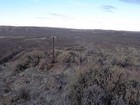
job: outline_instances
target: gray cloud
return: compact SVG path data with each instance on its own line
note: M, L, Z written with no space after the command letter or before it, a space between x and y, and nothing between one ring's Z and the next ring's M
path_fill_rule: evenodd
M50 16L51 14L51 16L64 19L69 20L73 19L74 18L63 14L53 13L49 13Z
M109 5L103 5L100 7L102 11L109 12L113 12L117 9L113 6Z
M128 3L131 3L140 4L140 0L120 0L120 1Z
M46 20L47 19L51 19L58 18L66 20L70 20L75 18L65 15L56 13L48 12L46 16L39 16L34 18Z

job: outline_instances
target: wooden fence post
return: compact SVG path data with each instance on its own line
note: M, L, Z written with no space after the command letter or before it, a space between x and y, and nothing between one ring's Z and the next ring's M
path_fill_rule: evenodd
M55 40L54 42L55 37L53 35L53 44L52 42L53 46L52 44L53 50L53 56L52 63L55 63L55 53L54 49L55 45Z

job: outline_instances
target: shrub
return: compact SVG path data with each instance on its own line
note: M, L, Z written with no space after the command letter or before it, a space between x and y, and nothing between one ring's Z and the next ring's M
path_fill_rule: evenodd
M58 62L65 63L69 63L72 64L70 63L79 64L79 56L76 52L70 51L63 51L62 53L61 51L61 55L60 53L57 58Z
M15 72L19 72L23 71L28 68L37 66L39 63L41 58L42 59L44 56L45 58L45 53L42 51L33 51L31 52L25 53L23 56L12 64L12 67Z
M101 88L101 87L97 85L92 85L94 86L90 86L84 89L82 98L81 105L108 105L109 103L109 97L105 91L105 90Z
M31 100L30 99L30 94L28 89L24 87L19 88L16 92L18 93L16 93L19 98L19 99L23 99L27 101Z
M91 61L92 63L85 65L85 66L84 70L78 70L75 72L79 74L77 75L73 76L74 80L71 80L71 84L69 86L67 90L69 90L68 93L68 97L72 105L83 105L81 104L88 105L92 104L105 105L109 105L107 104L116 105L138 105L140 101L140 95L139 97L140 91L139 93L140 87L140 81L135 78L131 78L132 74L131 75L127 69L127 66L134 66L135 64L133 59L135 59L135 56L125 55L120 56L116 54L108 53L99 53L95 55ZM115 60L117 61L114 65L113 60ZM102 101L105 100L107 101Z
M52 63L48 61L50 60L45 59L41 59L38 65L40 71L41 70L47 70L47 71L53 67L55 65Z

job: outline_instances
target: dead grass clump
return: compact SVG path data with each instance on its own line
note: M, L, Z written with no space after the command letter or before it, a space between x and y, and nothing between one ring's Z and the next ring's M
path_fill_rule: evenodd
M139 66L140 61L139 63L140 56L139 55L139 50L133 49L134 50L130 50L129 48L127 49L119 50L114 56L114 60L112 61L112 65L117 65L121 67L126 67L135 66Z
M11 98L8 96L4 96L0 102L1 105L11 105Z
M58 62L63 63L69 63L72 64L70 63L79 64L80 60L79 62L79 57L78 53L77 53L73 51L64 51L60 54L59 54L57 58Z
M110 97L108 95L105 90L101 88L101 87L97 85L92 85L94 86L90 86L84 89L82 99L82 105L93 105L91 104L99 105L105 105L109 104L109 101L108 101Z
M16 61L11 65L14 71L16 72L20 72L28 68L37 66L39 63L41 58L42 59L44 56L45 58L45 53L42 51L36 51L38 50L30 52L24 54L21 58Z
M135 57L128 55L122 55L115 57L116 58L112 61L112 65L117 65L121 67L126 67L134 65L136 65L136 61Z
M38 65L39 70L47 70L47 71L53 67L54 65L55 64L48 61L50 60L45 59L41 59Z
M21 99L28 101L30 100L30 94L28 89L24 87L19 88L16 92L16 93L20 100L23 100Z

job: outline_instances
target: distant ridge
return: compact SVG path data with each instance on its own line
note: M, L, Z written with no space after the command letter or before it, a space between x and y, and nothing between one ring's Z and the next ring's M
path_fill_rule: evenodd
M41 26L43 27L39 26L12 26L4 25L0 25L0 31L2 27L3 28L12 28L13 29L18 28L22 29L20 28L30 28L34 29L32 28L37 29L41 29L39 28L44 29L56 29L65 30L63 29L68 30L76 30L79 31L77 30L84 31L114 31L119 32L117 31L122 32L140 32L140 31L131 31L121 30L117 30L103 29L81 29L73 28L69 28L55 27L45 27Z

